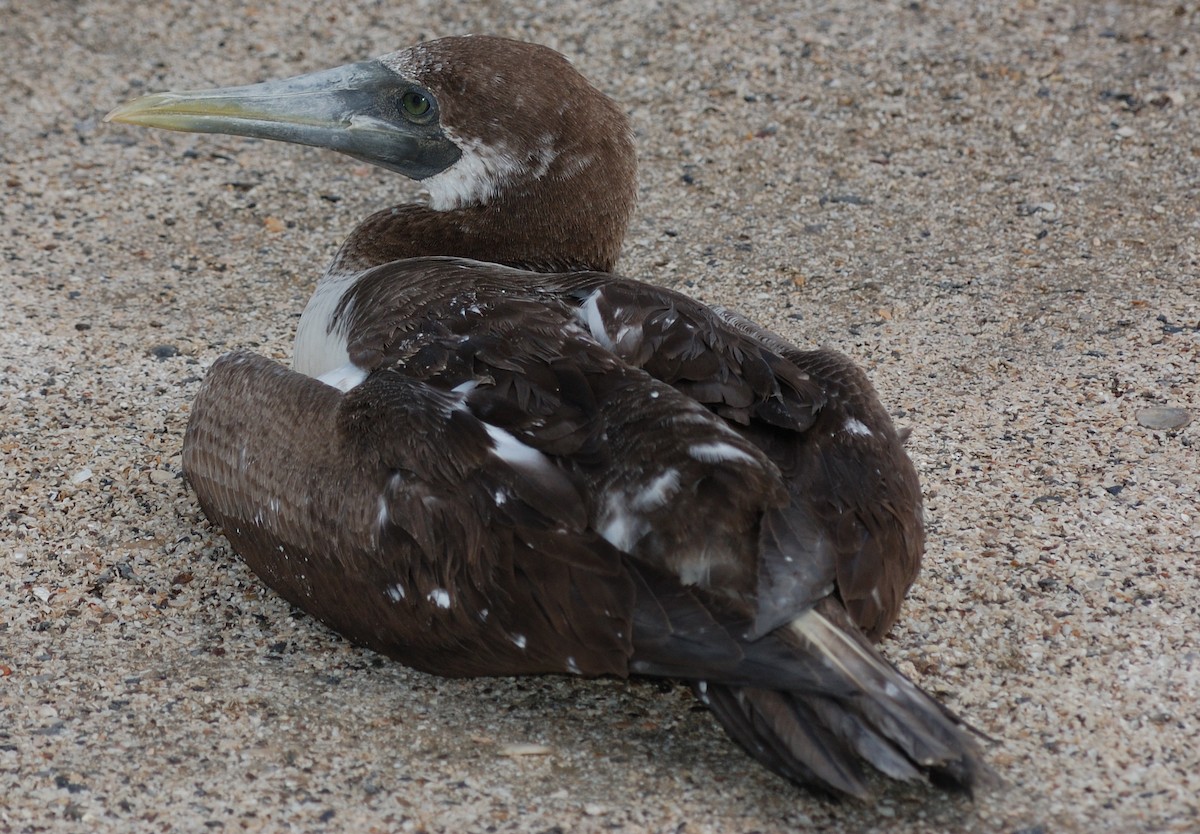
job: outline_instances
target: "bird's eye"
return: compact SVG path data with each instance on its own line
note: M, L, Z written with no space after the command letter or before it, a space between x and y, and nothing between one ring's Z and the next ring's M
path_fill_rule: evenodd
M406 113L411 117L420 118L427 116L430 111L432 106L429 97L425 94L416 90L408 90L402 96L401 103Z

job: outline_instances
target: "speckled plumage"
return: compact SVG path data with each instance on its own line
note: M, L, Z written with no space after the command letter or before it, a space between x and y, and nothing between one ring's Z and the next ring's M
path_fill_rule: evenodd
M378 211L353 232L322 279L323 300L306 310L297 347L300 374L248 353L231 354L215 363L195 404L185 441L184 468L204 508L254 570L282 595L351 638L420 669L446 675L546 673L649 675L687 679L734 739L763 764L797 782L856 796L867 795L861 761L899 779L929 773L937 782L970 790L988 771L962 725L900 675L869 645L891 626L919 567L923 539L919 485L900 438L861 370L832 350L802 351L732 312L709 309L681 295L611 274L633 203L635 173L628 128L619 110L549 49L492 38L453 38L380 59L383 66L406 74L383 85L432 95L437 124L423 113L413 169L431 173L433 203ZM378 80L377 66L352 73Z

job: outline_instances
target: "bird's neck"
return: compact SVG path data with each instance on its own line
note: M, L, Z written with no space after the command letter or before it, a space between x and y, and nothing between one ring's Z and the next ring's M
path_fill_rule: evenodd
M414 257L437 256L461 257L537 271L612 270L617 260L628 217L626 211L594 211L584 218L572 217L575 213L546 203L498 202L438 212L424 205L405 204L375 213L358 225L340 248L327 274L353 274L373 266Z
M381 265L418 257L441 256L466 258L540 272L611 271L616 262L632 206L632 190L626 193L569 205L557 201L511 200L439 211L424 205L406 204L374 213L355 228L324 273L301 318L296 336L293 367L304 374L321 377L349 365L344 298L365 271Z

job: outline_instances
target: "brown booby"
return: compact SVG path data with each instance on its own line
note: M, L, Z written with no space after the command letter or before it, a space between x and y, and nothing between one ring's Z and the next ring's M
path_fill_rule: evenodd
M963 723L893 668L872 646L893 624L919 566L924 542L919 484L901 438L862 371L832 350L802 350L739 315L612 272L635 199L635 158L627 117L561 56L548 48L490 36L444 38L335 70L249 86L146 96L112 111L109 120L183 131L234 134L331 148L421 181L430 200L379 211L355 228L321 278L298 326L293 370L243 351L216 360L194 404L184 442L184 470L204 510L254 571L282 596L354 641L426 672L454 676L557 673L682 678L750 756L792 781L834 794L868 796L865 763L898 780L929 776L936 784L970 791L989 771Z

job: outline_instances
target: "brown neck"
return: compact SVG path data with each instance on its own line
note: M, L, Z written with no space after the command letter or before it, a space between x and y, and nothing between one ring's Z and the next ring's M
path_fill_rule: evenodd
M343 274L406 258L428 256L462 257L537 271L611 271L616 263L636 198L636 162L631 143L622 130L597 153L562 154L543 176L528 183L512 183L485 204L436 211L424 205L404 204L371 215L355 229L340 250L331 269ZM585 159L585 164L570 164L576 159Z
M376 212L358 225L340 249L332 268L340 272L355 272L384 263L415 257L448 256L467 258L542 272L594 270L611 271L617 260L624 233L624 221L617 230L612 218L581 229L572 227L565 217L541 216L536 212L506 211L494 205L437 212L423 205L407 204Z

